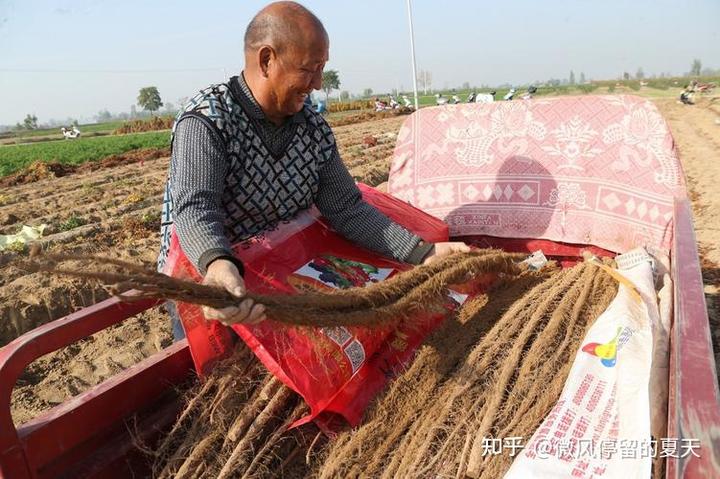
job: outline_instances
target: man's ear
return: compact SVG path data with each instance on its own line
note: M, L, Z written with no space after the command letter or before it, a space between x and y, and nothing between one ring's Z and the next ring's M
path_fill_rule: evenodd
M258 63L263 76L263 77L267 78L269 74L269 70L272 64L272 63L276 61L276 53L272 47L267 45L265 45L258 49Z

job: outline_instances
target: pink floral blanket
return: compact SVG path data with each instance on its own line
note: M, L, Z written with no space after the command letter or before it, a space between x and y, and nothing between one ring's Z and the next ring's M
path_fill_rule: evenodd
M684 194L683 175L668 125L651 102L635 96L580 96L550 99L450 105L422 109L408 118L399 132L390 174L388 191L393 195L447 222L452 236L477 235L522 238L541 238L572 243L593 244L609 250L623 252L639 246L666 251L670 249L673 204L674 195Z

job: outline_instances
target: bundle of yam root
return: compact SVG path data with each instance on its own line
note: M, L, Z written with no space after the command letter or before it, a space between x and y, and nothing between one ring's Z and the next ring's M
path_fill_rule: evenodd
M550 264L534 272L518 262L518 256L495 250L480 250L461 254L398 275L377 285L329 293L308 292L295 296L267 296L254 298L268 306L268 316L292 326L373 325L389 321L411 321L418 311L441 306L449 286L469 281L480 274L497 273L498 278L490 289L470 299L429 336L409 365L370 406L361 425L326 438L312 423L290 429L290 425L309 411L301 398L268 373L241 342L232 356L219 364L207 378L185 394L186 406L177 421L152 454L154 478L342 477L460 477L499 478L508 469L513 458L509 454L482 455L482 438L522 437L527 441L558 400L581 340L592 323L606 309L617 292L617 281L595 264L586 261L562 270ZM212 291L185 284L150 281L150 273L129 270L126 264L116 273L103 272L103 281L116 283L119 290L130 286L151 295L218 306L234 299L219 291ZM62 270L58 259L35 263L35 269Z

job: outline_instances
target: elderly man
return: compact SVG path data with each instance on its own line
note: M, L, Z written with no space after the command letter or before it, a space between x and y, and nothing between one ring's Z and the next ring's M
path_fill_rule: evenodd
M179 116L173 130L172 152L163 218L163 239L158 265L162 269L169 247L172 224L183 251L204 277L204 284L222 286L240 299L244 294L243 265L232 254L231 245L257 234L283 220L290 219L300 211L315 205L335 230L357 244L390 257L413 264L419 264L450 253L469 249L464 243L426 244L418 237L392 221L365 202L340 158L332 131L322 117L304 104L312 90L320 89L323 69L328 60L329 42L327 33L319 19L303 6L293 2L276 2L262 9L250 22L244 37L245 68L239 76L233 77L225 84L214 85L200 92ZM255 323L266 318L263 305L239 299L239 306L220 310L205 308L205 316L229 324L240 322ZM183 335L171 306L176 338Z

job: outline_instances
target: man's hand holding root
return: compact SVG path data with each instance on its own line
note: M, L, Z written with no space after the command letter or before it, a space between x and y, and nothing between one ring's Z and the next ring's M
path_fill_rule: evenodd
M463 242L441 242L435 244L433 248L423 261L424 266L430 264L442 258L450 255L454 253L464 252L468 252L471 250L469 246Z
M206 320L217 320L226 325L241 323L246 324L256 324L266 319L265 308L262 304L255 303L252 299L246 298L241 301L239 305L218 309L207 307L202 307ZM246 293L244 281L235 265L230 261L223 259L217 259L210 264L202 284L222 287L235 296L241 299Z

